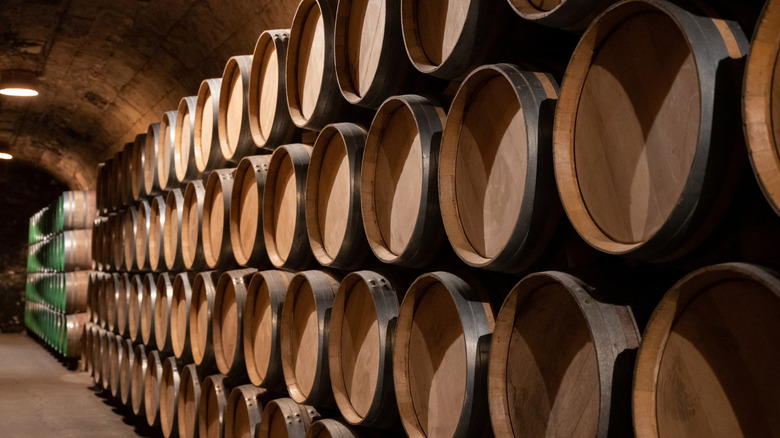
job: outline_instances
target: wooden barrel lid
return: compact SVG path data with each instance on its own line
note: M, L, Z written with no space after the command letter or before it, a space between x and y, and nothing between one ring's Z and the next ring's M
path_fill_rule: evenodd
M166 198L162 196L156 196L151 200L150 207L149 232L148 240L149 260L149 266L152 271L165 270L164 246L166 211Z
M232 242L230 238L230 214L234 181L233 177L234 169L217 169L210 174L206 183L201 229L202 242L205 264L210 269L221 269L236 265L233 255Z
M712 178L707 171L720 173L716 179L723 180L726 171L720 163L731 158L709 159L713 138L714 81L710 80L721 60L730 56L740 57L747 44L743 34L724 23L720 27L709 18L695 16L671 4L654 1L628 1L612 7L595 21L584 34L567 69L555 120L555 174L563 205L574 227L589 244L604 252L656 259L677 250L689 235L680 232L694 216L691 212L708 203L701 193L709 189L704 183Z
M120 372L120 400L123 405L130 407L131 405L131 383L133 366L135 358L134 351L134 345L131 339L124 339L122 342L122 354L124 359L122 362Z
M262 218L262 202L266 176L270 159L270 155L247 156L241 160L235 171L230 206L230 229L231 247L235 258L239 265L246 266L250 265L259 266L264 266L268 264L268 260L262 230L263 223Z
M159 146L161 141L160 134L160 123L151 123L148 128L145 140L142 158L143 180L139 194L150 196L158 194L160 190L158 175L158 168L157 163Z
M230 394L227 403L225 415L225 423L224 438L238 438L253 437L253 433L256 427L260 422L264 409L263 403L260 398L268 395L264 391L251 384L236 386Z
M265 30L258 38L253 55L252 69L250 74L248 110L249 114L249 125L255 144L259 147L272 150L278 145L290 142L295 132L295 126L292 122L287 106L285 80L286 82L286 62L287 48L290 35L288 28L278 30Z
M116 333L122 336L126 336L129 332L128 324L129 320L129 301L131 285L130 276L126 273L122 273L117 276L115 283L116 289L116 320L115 325Z
M777 273L755 265L740 263L728 263L703 268L687 276L670 289L656 308L648 324L638 353L634 384L633 405L635 427L638 433L648 437L769 436L780 430L780 419L775 412L780 400L777 389L780 383L775 367L780 355L780 281Z
M120 372L123 360L123 350L121 346L121 343L123 339L122 336L114 335L113 341L109 344L111 361L110 366L110 381L109 386L112 397L117 398L121 395L120 388Z
M218 121L220 92L222 78L213 78L202 81L198 91L194 119L193 150L196 167L200 173L225 166L225 162L219 150Z
M160 190L168 190L179 186L174 169L175 163L174 153L175 153L174 147L176 139L177 111L169 111L164 113L161 120L159 129L160 135L157 152L157 174Z
M497 319L492 341L489 375L489 399L492 424L496 434L518 436L573 436L621 436L631 431L630 419L622 418L618 410L629 404L627 397L621 398L618 394L627 394L633 364L620 365L620 354L635 350L639 343L639 333L629 308L599 301L592 293L593 289L570 275L558 272L544 272L527 276L513 288L504 303ZM551 343L555 345L555 353L550 352Z
M114 218L111 234L113 257L113 267L118 270L125 269L125 263L123 247L124 241L124 216L119 212ZM65 232L61 236L72 235L74 234L71 232Z
M169 357L164 360L162 374L160 382L160 395L159 399L160 423L163 435L167 438L173 435L177 430L178 393L180 386L180 368L175 357Z
M170 324L172 347L174 355L179 359L186 362L192 360L191 354L189 316L192 297L192 284L194 280L194 273L183 272L176 275L173 286L173 294L171 302L171 320Z
M368 248L362 224L362 214L360 208L360 175L366 132L362 127L349 123L337 123L326 126L318 136L313 149L306 184L306 214L307 230L312 251L317 261L324 266L349 269L364 261Z
M479 338L489 337L493 330L494 318L490 304L481 296L482 292L476 284L471 285L455 275L442 272L435 272L419 277L408 290L401 306L396 329L393 365L395 389L402 423L408 434L418 436L481 436L489 426L487 418L486 364L479 360Z
M438 191L436 180L440 136L445 116L443 109L420 96L406 95L391 97L382 104L369 130L364 151L361 175L361 205L365 230L372 251L383 262L411 266L422 265L434 256L443 239L439 210L429 208L429 204L438 204Z
M540 24L573 32L580 32L588 26L599 13L618 0L589 0L585 1L563 0L508 0L510 5L518 15L527 20L534 21Z
M171 354L173 351L172 347L171 326L171 318L173 291L173 280L167 272L158 275L156 284L157 296L154 305L153 312L154 316L153 320L154 330L154 344L160 352Z
M105 299L106 301L106 329L111 332L112 332L116 329L117 311L116 305L119 294L120 284L120 273L113 273L109 278L106 287Z
M271 390L286 390L280 356L280 324L282 311L291 274L284 271L267 270L258 272L250 280L247 291L247 300L245 304L243 333L244 355L248 376L253 384Z
M183 196L181 223L181 253L184 268L197 271L206 267L203 249L203 240L201 232L203 217L203 208L205 200L205 188L202 180L193 180L188 183ZM168 266L170 270L174 270L172 266Z
M141 326L141 304L143 288L142 274L137 274L132 276L130 282L130 291L128 299L128 330L130 339L135 343L139 343L141 339L140 324Z
M401 0L402 14L402 24L407 51L412 62L418 69L425 73L433 73L449 58L459 41L469 18L469 14L473 13L475 1L468 0L451 2L443 0L435 0L431 2L421 3L409 0Z
M212 338L217 367L221 373L233 378L245 375L246 371L245 362L243 356L243 348L242 321L244 316L247 293L246 287L251 277L257 271L254 267L224 272L220 277L217 285L214 303L212 329L213 329Z
M160 418L160 387L162 375L162 363L160 354L157 350L153 350L148 353L147 362L147 367L144 379L144 410L148 426L156 427L159 426Z
M138 201L144 194L144 165L145 167L144 153L147 133L145 133L136 135L132 150L130 181L130 201Z
M778 161L780 157L780 41L776 38L780 28L780 5L775 1L766 2L754 35L745 73L743 101L744 129L746 135L752 166L763 192L775 211L780 213L780 165Z
M472 72L459 88L449 112L442 139L439 166L440 203L443 222L453 248L461 259L473 266L508 272L519 272L531 266L541 253L541 247L547 244L556 224L556 192L546 189L553 183L550 133L553 119L542 114L542 104L557 99L557 84L550 75L522 71L508 63L480 67Z
M212 319L216 287L215 283L218 279L216 271L207 271L196 274L192 287L192 296L189 315L190 343L194 363L202 369L206 370L216 367L212 341Z
M194 364L190 364L183 367L180 376L180 388L177 397L177 415L178 431L180 436L188 438L194 438L198 436L198 415L201 396L201 379Z
M278 398L268 403L264 408L261 422L256 426L255 438L305 438L306 434L312 423L322 418L319 413L314 407L310 406L297 404L295 401L289 398Z
M158 300L157 281L157 276L152 273L143 274L142 287L142 295L140 309L140 322L141 339L144 345L150 348L155 348L155 338L154 309L157 298Z
M249 127L249 114L248 107L250 87L249 85L253 60L252 55L232 56L228 61L223 72L219 101L218 126L220 146L223 158L227 161L238 162L242 157L255 154L256 148Z
M297 274L291 279L285 299L281 317L281 357L285 381L291 398L297 402L319 406L328 406L333 404L327 356L328 338L329 331L326 327L327 316L330 312L339 283L337 279L323 271L304 271Z
M148 356L144 345L140 344L135 346L131 380L131 394L132 410L134 414L139 416L143 414L144 404L144 378L146 373Z
M175 176L176 179L181 185L199 177L200 173L197 168L195 161L195 155L193 150L195 126L194 127L197 102L197 96L190 96L180 99L175 127L175 133L173 147L174 151L173 155Z
M274 152L269 163L263 195L263 228L266 249L271 263L278 268L294 269L304 267L310 263L312 256L306 230L304 193L306 185L306 179L312 147L304 144L291 144L278 147Z
M137 223L135 237L135 242L133 242L136 262L136 265L139 271L146 271L150 269L149 244L149 230L151 223L151 210L150 203L145 199L138 202L137 207Z
M163 227L163 244L162 249L164 262L169 271L178 271L183 270L184 264L182 257L182 250L184 234L182 232L182 222L184 210L184 197L180 189L173 189L168 192L166 199L164 212L165 216Z
M137 210L134 206L129 206L125 212L123 218L124 235L123 236L123 244L125 267L127 271L137 271L138 268L135 251L135 242L136 238L138 213Z
M228 398L232 387L226 376L219 374L206 377L202 383L201 392L201 397L198 409L198 428L201 436L224 437L224 415L226 410Z
M395 334L393 322L398 318L398 292L387 278L373 271L359 271L347 275L341 283L334 302L330 322L329 357L330 375L335 399L344 418L352 424L370 427L393 427L398 421L392 377L392 340Z

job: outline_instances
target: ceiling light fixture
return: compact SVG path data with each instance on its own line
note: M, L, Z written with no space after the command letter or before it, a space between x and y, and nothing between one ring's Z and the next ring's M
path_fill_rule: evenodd
M36 89L37 74L31 71L25 70L7 70L0 72L0 94L11 96L31 97L39 95Z
M6 142L0 142L0 159L5 160L11 160L13 157L10 150L10 144Z

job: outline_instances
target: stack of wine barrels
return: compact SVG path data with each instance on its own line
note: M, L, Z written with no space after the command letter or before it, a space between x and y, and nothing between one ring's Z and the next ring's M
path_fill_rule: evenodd
M65 358L78 359L84 355L85 328L89 318L88 288L92 285L93 265L92 225L96 215L95 191L65 191L50 204L32 216L29 222L29 246L27 262L27 278L25 294L25 325L29 331L48 344L53 351Z
M780 210L779 107L780 0L767 1L751 43L727 7L653 0L535 1L302 0L288 29L264 30L250 54L234 54L218 78L204 78L199 89L98 167L94 267L87 289L91 323L86 326L86 367L99 385L164 436L321 437L427 436L444 437L523 436L772 436L780 434L780 383L772 367L780 355L780 276L771 266L780 233ZM48 297L61 304L60 278L42 276ZM31 220L30 237L43 234L51 206ZM747 169L745 142L758 181L770 204L763 203ZM741 240L763 231L762 248L750 248ZM748 217L746 206L771 213Z

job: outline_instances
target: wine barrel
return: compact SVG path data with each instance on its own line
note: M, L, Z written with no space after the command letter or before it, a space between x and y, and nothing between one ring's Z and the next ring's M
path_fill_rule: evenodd
M369 249L364 230L360 202L360 176L366 132L362 127L349 123L337 123L326 126L318 136L313 149L306 182L305 203L305 213L308 237L314 257L324 266L343 269L351 269L364 262L369 253Z
M780 273L755 265L740 263L728 263L699 269L682 279L667 292L652 314L639 349L634 377L633 408L635 429L638 437L662 437L683 436L690 437L773 436L780 428L780 420L775 413L780 401L780 396L776 390L779 381L773 365L780 356L780 317Z
M567 0L540 1L536 0L508 0L510 5L519 16L526 20L532 21L543 25L576 33L583 31L598 15L618 0L589 0L583 1Z
M201 230L203 221L203 209L205 198L205 188L202 180L195 180L188 183L184 194L182 207L181 230L181 251L184 269L196 271L206 268L206 263L203 248L203 239L201 234Z
M251 384L234 387L228 398L226 410L224 416L224 438L253 438L255 434L256 426L260 423L265 404L264 402L269 395L262 390Z
M270 160L270 155L246 156L240 161L234 175L233 188L231 195L230 216L230 233L233 255L240 266L267 266L269 263L263 235L263 223L262 216L263 196L267 171Z
M109 345L111 350L110 357L109 387L111 396L116 399L119 399L121 395L120 386L121 379L120 378L120 374L124 357L123 355L124 351L122 344L123 338L117 334Z
M128 206L124 214L123 219L124 232L123 236L124 264L125 270L131 272L140 270L138 266L136 255L136 243L138 223L138 214L137 209L133 206Z
M359 271L347 275L341 283L333 303L329 327L330 335L328 348L330 377L336 402L346 421L354 425L381 428L392 428L398 424L399 419L393 384L392 349L396 321L399 313L399 296L403 293L383 275L370 271Z
M112 275L115 292L115 325L114 323L115 332L121 336L128 336L129 332L129 302L131 290L131 278L127 273L115 274Z
M216 359L214 354L212 329L213 311L216 288L219 279L217 271L206 271L196 275L192 285L192 296L190 305L189 320L190 345L194 363L205 372L216 368Z
M275 267L294 270L303 268L311 264L313 258L306 229L305 208L305 195L306 179L312 148L303 144L289 144L277 148L272 155L268 167L263 195L262 216L265 244L270 261Z
M408 60L404 46L401 24L401 0L395 0L373 3L363 0L339 0L336 14L334 36L335 42L334 46L335 68L339 86L342 94L347 101L353 104L372 109L378 108L384 100L391 96L403 94L412 90L430 90L438 87L433 80L427 79L414 68Z
M286 390L280 355L280 324L282 311L290 279L293 274L283 271L275 271L269 270L255 273L248 284L243 323L243 349L247 372L252 383L260 387L281 392Z
M227 62L223 73L219 97L218 126L219 140L221 152L225 161L236 163L243 157L256 154L257 149L250 130L248 104L250 97L250 80L253 61L252 55L232 56Z
M106 331L99 327L94 334L92 355L93 371L93 381L98 389L102 389L102 372L103 368L102 364L103 354L103 349L105 346L105 339L104 341Z
M445 272L434 272L420 276L407 291L399 311L393 354L393 367L395 391L403 427L410 436L449 436L468 437L487 436L491 430L488 417L487 382L488 369L485 358L494 324L493 311L480 286L473 282L468 283L459 277Z
M314 422L305 436L307 438L357 438L379 437L385 435L380 431L362 431L334 419L323 419Z
M177 423L179 436L183 438L194 438L199 436L198 431L199 424L198 419L199 406L201 397L201 379L194 364L190 364L183 367L180 376L180 382L179 391L177 395Z
M111 166L108 178L109 182L108 191L109 211L116 211L120 206L120 202L118 198L119 187L122 181L122 152L120 149L113 157L110 161Z
M337 80L333 53L334 49L334 29L337 0L303 0L299 4L292 23L287 51L285 79L287 102L292 121L298 127L316 131L333 121L345 121L356 117L356 108L348 104L341 94Z
M511 273L519 273L532 267L549 245L561 211L554 180L552 158L552 106L557 98L558 86L550 74L523 71L507 63L480 67L470 73L458 90L449 111L442 135L438 175L441 215L448 238L457 255L466 263L475 267Z
M288 398L279 398L268 403L263 409L261 422L256 426L255 438L304 438L312 423L322 418L321 415L313 406L301 405Z
M131 378L131 395L130 393L132 412L139 417L143 414L145 405L144 397L145 389L145 378L148 366L148 354L143 344L139 344L135 346Z
M213 78L202 81L198 91L194 124L194 139L193 150L197 170L202 173L214 169L225 167L226 162L221 153L218 129L218 122L220 91L222 78Z
M147 271L151 270L149 248L149 234L151 222L151 208L150 203L146 200L140 200L137 205L137 210L136 229L134 247L135 245L135 262L136 266L139 271Z
M281 316L281 359L285 381L290 397L298 403L327 407L334 405L328 366L328 321L335 296L339 286L338 280L324 271L304 271L298 273L290 280Z
M233 188L233 169L219 169L210 173L206 183L203 205L201 230L203 254L207 268L223 270L235 266L236 262L233 254L232 243L230 237L230 216Z
M90 227L97 216L96 207L96 191L66 191L61 194L62 208L62 221L61 230L85 229Z
M96 325L91 321L86 324L85 329L85 340L83 352L84 356L82 364L82 371L87 372L91 377L94 373L93 364L93 354L94 346L93 341L94 337L94 333Z
M549 271L530 275L521 280L508 295L497 317L490 350L488 385L490 415L495 435L504 436L632 436L631 416L628 412L633 361L630 357L638 346L640 335L629 307L610 303L600 298L598 290L565 273ZM553 393L548 393L550 387L558 389Z
M120 401L124 406L131 407L131 384L133 366L135 358L134 345L131 339L124 339L122 342L122 351L123 359L120 371Z
M175 128L174 153L174 168L176 179L182 186L190 181L200 177L200 173L197 168L195 161L195 155L193 150L195 126L194 127L197 100L197 96L191 96L180 99Z
M150 271L160 271L165 270L166 266L165 257L165 241L166 205L167 201L165 196L156 196L151 200L150 207L149 229L148 236L149 266ZM177 220L176 226L178 229L179 209L173 217ZM172 203L176 204L175 197ZM176 197L176 193L172 196ZM178 193L181 196L180 190Z
M90 371L88 362L91 351L91 344L88 345L88 336L91 336L91 331L93 323L89 321L89 314L87 313L84 324L81 326L82 334L80 338L80 345L78 346L79 352L78 360L76 370L89 373ZM25 302L25 310L27 310L27 305ZM29 317L26 313L25 317ZM25 320L25 324L27 324L27 320Z
M105 328L110 332L115 332L117 328L117 304L122 286L121 278L121 274L117 273L112 273L107 279L105 286L105 292L103 296L105 301Z
M178 116L178 111L169 111L164 113L161 120L159 129L160 135L157 150L157 177L159 186L161 191L168 190L179 187L179 184L176 178L175 161L176 128Z
M164 437L168 438L175 435L178 436L178 420L177 416L178 408L178 395L181 381L180 376L181 364L173 357L167 357L163 363L162 374L160 382L160 396L159 400L160 422L162 432Z
M101 163L98 163L96 173L96 205L98 214L103 215L108 214L108 203L107 199L108 185L108 174L110 167L109 159Z
M101 335L100 339L101 361L100 359L101 366L100 385L103 391L110 394L111 374L111 365L113 358L114 351L112 345L116 340L116 335L108 331L107 331Z
M84 350L85 336L85 327L88 322L89 316L86 312L77 313L64 315L64 336L62 354L65 358L77 359L81 357Z
M444 110L425 98L412 95L390 97L380 107L369 129L364 151L361 175L361 204L364 226L370 246L375 255L383 262L412 267L421 267L433 260L445 237L439 209L430 207L438 204L438 189L436 180L441 134L445 118Z
M161 190L158 175L158 164L159 148L162 140L160 131L161 123L153 123L149 125L145 141L143 157L143 186L142 191L145 195L150 197L159 194Z
M157 428L160 426L160 394L162 374L162 361L159 351L153 350L149 352L147 359L147 368L144 377L144 408L147 424L152 427Z
M63 274L64 280L64 313L69 314L80 313L88 310L88 305L91 271L77 271L73 272L68 272Z
M780 13L780 3L776 1L766 1L754 33L745 73L742 103L745 134L752 166L756 177L765 196L775 211L780 215L780 183L776 180L780 171L780 120L780 72L777 67L780 62L780 42L776 38L780 28L780 22L777 18Z
M731 113L732 93L736 104L736 80L730 77L729 58L741 58L749 44L737 24L693 14L662 0L620 2L598 17L583 35L568 66L556 112L554 131L554 157L556 182L565 211L577 232L596 250L642 260L661 262L672 261L688 253L702 241L718 223L736 188L742 160L736 126L737 114Z
M170 332L173 354L179 359L185 362L192 362L192 356L189 325L190 321L189 317L192 295L192 284L194 280L194 273L183 272L176 275L173 285L173 294L170 305L171 309L170 320Z
M107 233L108 217L97 217L93 223L92 231L93 230L91 243L93 259L92 270L106 270L110 269L110 261L105 250L110 243L110 233Z
M157 278L168 273L162 273L156 276L152 273L143 274L142 281L142 296L140 308L140 320L141 342L150 349L155 348L155 335L154 312L155 304L158 298L157 282Z
M185 236L182 231L184 214L184 197L180 189L173 189L168 192L165 203L163 229L162 228L163 239L162 252L164 256L165 266L170 271L181 271L185 269L182 251L183 240Z
M132 275L130 282L130 291L128 299L128 321L127 325L128 333L128 337L135 343L139 343L142 341L141 326L141 306L143 294L143 277L141 274Z
M134 145L137 140L136 138L133 142L126 143L123 148L121 164L122 168L121 174L121 178L118 182L118 194L120 207L128 206L132 201L132 186L131 186L133 154Z
M63 265L61 269L63 271L86 270L91 269L92 264L91 243L92 229L83 229L81 230L73 230L65 231L61 234L63 241Z
M120 267L115 266L114 257L115 248L114 238L116 223L118 220L118 215L115 213L110 213L107 218L103 231L102 236L103 243L102 247L102 251L105 262L104 263L104 270L118 270Z
M115 215L111 231L111 244L113 255L113 265L112 265L115 270L125 270L124 247L124 235L125 231L124 222L124 214L120 211Z
M286 58L289 39L289 30L283 29L262 31L255 46L249 84L249 99L248 103L249 125L255 144L262 149L272 150L279 145L290 143L296 134L296 128L291 119L286 100Z
M224 437L224 418L227 405L227 399L232 389L232 385L226 376L219 374L206 377L203 382L201 388L201 398L198 407L198 428L201 437Z
M157 294L153 310L154 316L153 320L155 344L157 349L162 353L169 355L173 353L171 330L171 319L173 292L173 280L168 273L163 273L158 276L156 286Z
M147 133L139 134L135 137L135 142L133 142L130 171L130 197L131 201L138 201L145 195L144 184L145 158L145 152L147 141L147 135L149 135L149 128L147 128Z
M212 321L212 342L218 370L233 381L239 381L246 376L246 367L244 359L243 347L242 324L247 296L247 285L257 270L253 268L248 268L224 272L219 278L214 301Z

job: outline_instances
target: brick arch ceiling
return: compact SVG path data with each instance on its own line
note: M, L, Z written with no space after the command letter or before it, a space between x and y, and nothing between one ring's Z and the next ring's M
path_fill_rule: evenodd
M39 166L75 189L94 188L97 163L103 161L161 117L164 111L175 109L182 97L196 94L200 83L204 78L219 77L229 56L251 54L258 36L264 29L289 28L297 6L298 0L6 0L0 10L0 70L25 69L39 73L39 96L30 99L0 96L0 141L8 142L15 157Z

